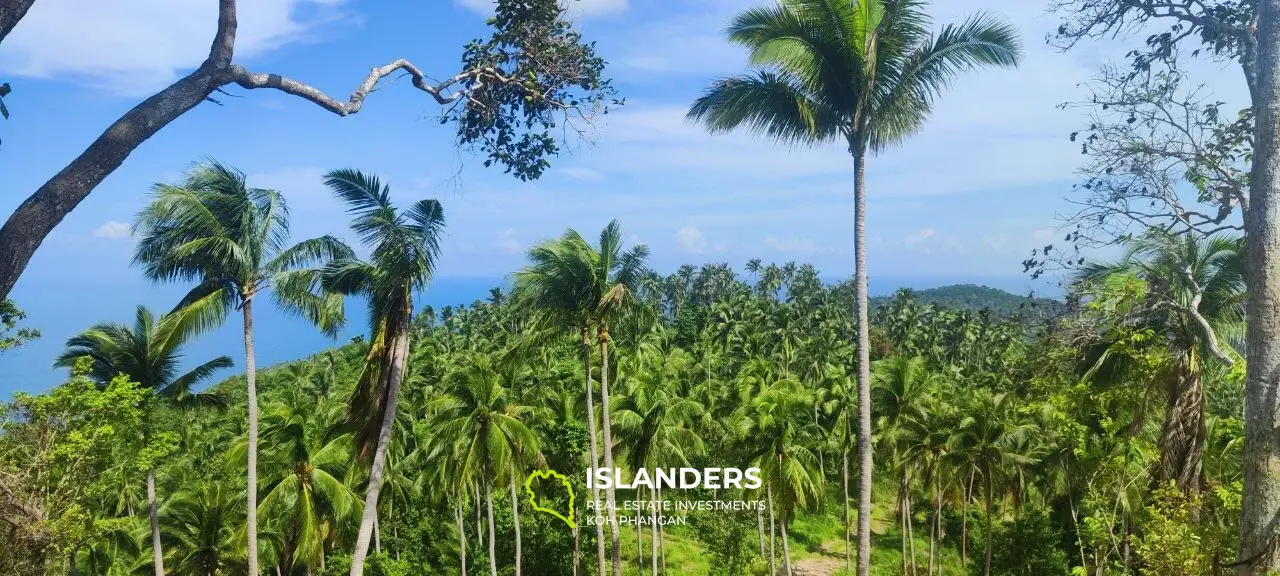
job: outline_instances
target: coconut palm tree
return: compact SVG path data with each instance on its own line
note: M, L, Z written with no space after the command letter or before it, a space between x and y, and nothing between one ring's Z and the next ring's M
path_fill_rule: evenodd
M345 434L326 440L325 424L307 404L293 404L286 402L272 402L265 407L263 437L269 447L265 455L270 467L262 490L265 495L260 506L259 515L275 523L276 529L284 537L280 565L285 573L290 574L295 566L303 566L309 571L321 564L324 553L324 542L333 534L355 526L359 522L360 499L343 481L352 459L351 434Z
M439 415L439 422L433 425L431 435L427 442L432 451L446 453L459 463L460 476L456 482L476 482L482 486L487 514L488 550L491 576L497 576L496 543L493 507L493 488L504 480L509 484L517 474L517 463L523 463L538 450L538 438L523 421L533 410L529 407L518 404L509 390L504 387L502 371L483 354L472 354L449 377L454 390L430 403L428 411Z
M307 318L333 337L341 323L341 296L327 294L319 295L308 289L319 282L319 266L331 259L350 256L351 251L341 241L326 235L289 246L289 210L279 191L248 187L244 173L212 160L194 166L178 184L154 184L152 201L135 217L134 232L140 236L133 259L153 281L195 281L199 283L183 297L176 309L190 308L197 323L211 326L221 324L233 309L242 312L248 411L247 444L247 562L249 574L259 574L256 509L258 416L253 328L253 304L257 296L269 290L281 308Z
M767 388L740 410L733 420L733 429L748 451L751 466L758 467L767 490L771 516L777 510L783 548L783 569L786 576L791 576L793 569L790 556L788 527L796 511L817 502L823 493L823 479L819 473L816 456L810 447L812 441L821 434L810 418L813 402L811 393L792 380L780 380Z
M774 7L750 9L739 14L728 27L729 41L747 48L758 73L721 79L713 84L692 106L687 115L719 133L744 128L784 143L810 145L837 142L847 147L854 160L854 218L859 400L859 547L858 576L869 575L871 448L869 337L865 229L865 169L867 152L879 153L915 134L923 126L943 88L960 73L984 66L1015 66L1021 55L1014 27L983 14L933 33L922 0L782 0Z
M624 251L620 224L614 219L601 232L598 246L592 246L577 231L570 229L559 239L542 243L529 251L530 264L516 274L517 298L542 316L545 324L577 330L581 336L589 429L593 467L598 465L590 364L591 329L595 328L601 357L600 384L604 468L614 469L610 397L608 385L609 375L609 325L633 304L635 291L644 271L644 261L648 254L647 246L637 245ZM616 520L616 489L611 486L606 489L606 503L612 535L611 557L614 576L621 576L621 542ZM597 522L598 557L604 574L603 530Z
M1161 452L1156 481L1174 480L1182 493L1192 498L1199 492L1206 433L1204 409L1204 371L1213 365L1231 366L1240 356L1228 344L1242 340L1244 328L1245 270L1243 258L1243 239L1218 236L1206 238L1188 234L1176 236L1155 232L1131 240L1126 254L1117 262L1087 264L1075 278L1080 287L1103 298L1119 293L1124 300L1118 309L1121 323L1130 328L1147 330L1164 337L1173 361L1156 380L1164 387L1166 410L1159 444ZM1129 363L1121 350L1114 349L1105 337L1093 347L1097 351L1087 373L1098 381L1124 374ZM1116 290L1128 283L1139 288L1132 291Z
M984 518L984 576L991 576L992 551L990 536L996 473L1011 473L1015 468L1035 463L1035 459L1020 450L1027 439L1036 433L1036 427L1019 413L1015 398L1009 394L980 387L974 389L963 399L961 419L953 434L952 443L963 459L976 469L983 482Z
M117 323L100 323L67 341L65 350L55 361L56 366L72 368L81 357L88 357L92 361L89 376L102 386L122 373L148 391L146 433L150 434L154 425L152 416L157 403L181 409L205 405L219 405L222 400L218 394L194 392L194 388L222 368L230 367L234 364L228 356L220 356L203 363L184 373L178 373L182 347L204 327L190 313L181 310L159 318L144 306L137 306L133 327ZM154 466L148 466L146 482L154 569L158 576L164 575L164 560L157 508Z
M172 559L175 573L211 576L222 573L233 567L232 559L237 548L235 516L241 515L243 502L218 483L201 483L196 481L183 484L183 488L166 501L161 518L166 546Z
M367 262L348 253L331 261L324 271L318 288L333 293L364 296L370 305L370 345L363 369L349 402L348 419L355 428L356 452L362 462L371 462L362 518L351 563L351 576L361 576L377 516L379 493L381 489L394 425L400 388L406 376L414 294L425 289L432 278L439 253L439 237L445 227L442 205L435 199L419 200L403 213L392 204L390 188L374 176L348 169L330 171L325 177L325 184L348 205L348 212L354 216L350 226L373 252Z

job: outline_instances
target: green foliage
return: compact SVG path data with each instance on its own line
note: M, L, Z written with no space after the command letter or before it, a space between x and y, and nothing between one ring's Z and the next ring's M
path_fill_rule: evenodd
M30 328L18 328L18 324L26 318L26 314L11 300L5 299L0 301L0 353L21 346L26 342L40 337L40 331Z
M743 514L716 514L696 517L690 526L692 532L711 555L709 576L732 576L743 575L762 576L767 573L767 561L762 563L756 546L755 519Z
M1069 572L1066 552L1061 548L1062 534L1059 528L1051 522L1047 514L1041 512L1029 511L1011 521L1000 525L993 534L991 574L999 576L1066 576ZM982 565L974 565L972 573L983 574Z
M1198 503L1188 501L1180 494L1175 486L1165 485L1155 490L1151 495L1152 500L1144 533L1134 540L1134 549L1141 556L1145 568L1144 572L1153 576L1207 576L1214 573L1213 559L1215 554L1221 554L1212 541L1205 541L1203 531L1192 520L1193 507Z
M556 0L500 0L489 23L495 31L489 40L474 40L466 46L462 58L465 70L476 72L462 81L462 99L442 116L441 123L456 121L458 144L476 148L486 156L484 166L498 165L521 180L537 179L549 165L548 158L560 152L555 134L561 124L573 127L574 115L606 114L610 107L622 104L608 79L603 76L605 61L596 54L594 43L584 41L563 13L564 9Z

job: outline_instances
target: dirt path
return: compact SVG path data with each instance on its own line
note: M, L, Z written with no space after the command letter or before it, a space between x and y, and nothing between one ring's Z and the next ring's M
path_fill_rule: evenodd
M845 567L845 563L843 559L839 560L827 557L812 557L796 561L793 566L793 571L796 576L832 576L839 570Z

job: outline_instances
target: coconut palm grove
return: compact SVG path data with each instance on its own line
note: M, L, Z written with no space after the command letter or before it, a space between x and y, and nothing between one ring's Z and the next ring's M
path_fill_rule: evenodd
M325 50L298 14L371 8L344 0L202 1L175 10L214 36L152 87L144 67L97 105L106 76L45 75L39 66L71 66L74 41L30 47L81 19L144 18L171 8L96 8L78 0L0 0L0 172L14 211L0 231L0 360L11 388L0 387L0 575L431 576L1258 576L1280 573L1280 285L1280 133L1280 0L1053 0L1016 24L1001 11L1028 12L1020 1L759 0L698 5L730 16L658 26L698 74L672 80L686 88L660 132L707 148L668 154L683 176L661 174L659 145L625 155L653 197L608 192L616 168L589 151L614 145L610 121L665 97L633 78L674 73L658 60L633 57L595 23L634 10L690 8L635 0L470 0L413 8L465 19L482 37L455 43L453 25L389 23L382 14L362 26L444 60L376 66L348 97L270 68ZM951 216L972 226L945 249L943 228L919 228L890 253L879 222L916 220L942 192L877 211L904 189L893 174L937 175L942 187L1009 175L996 156L1023 154L1015 163L1069 182L1032 198L1001 192ZM425 118L447 133L432 154L478 167L411 181L365 155L381 137L353 135ZM878 265L930 267L985 243L991 269L1012 269L1027 290L1020 293L954 278L923 289L886 285ZM1012 110L984 78L1021 78L1029 99L1070 77L1076 89L1025 105L1035 118L926 156L933 125L980 126ZM676 244L644 241L694 207L740 231L781 222L840 248L769 235L761 252L744 253L690 225L676 231ZM267 115L297 123L303 140L352 159L272 181L254 175L263 156L292 154ZM602 190L599 203L486 201L503 184L541 195L548 177ZM468 243L479 212L552 231L521 241L515 228L500 233L501 259ZM736 153L749 155L733 169L750 179L784 171L764 195L747 185L693 179ZM462 296L438 294L462 264L503 268ZM1022 133L1069 114L1051 162ZM1036 218L1033 244L1006 247L1003 212ZM74 219L89 210L124 210L129 217L76 237ZM163 55L167 40L112 40L120 58ZM88 242L129 248L108 274L99 271ZM837 163L835 189L805 176L809 161ZM72 140L70 165L27 178ZM840 209L809 209L801 198L835 196ZM113 124L70 128L102 108ZM1044 70L1049 54L1077 63L1066 72ZM46 106L69 93L88 111ZM249 100L271 111L239 124ZM104 23L74 34L89 39L114 33ZM51 270L76 296L49 288ZM60 133L56 146L32 122ZM363 54L327 59L338 68Z

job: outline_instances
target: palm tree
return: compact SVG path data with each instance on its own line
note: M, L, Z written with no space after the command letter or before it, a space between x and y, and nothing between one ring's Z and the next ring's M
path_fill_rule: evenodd
M1242 239L1217 236L1206 238L1188 234L1175 236L1154 232L1132 240L1124 257L1115 263L1090 263L1079 272L1076 280L1082 287L1105 299L1117 294L1128 301L1121 302L1121 325L1164 336L1173 361L1157 380L1163 380L1166 406L1160 441L1161 455L1156 477L1158 481L1174 480L1182 493L1192 499L1199 491L1206 433L1204 409L1204 371L1213 364L1231 366L1239 355L1223 342L1241 341L1244 329L1245 274ZM1104 336L1088 374L1096 379L1123 374L1128 363L1122 351L1114 350ZM1127 284L1140 288L1127 294L1122 289Z
M515 481L517 467L538 450L538 438L522 420L533 410L517 403L511 392L503 386L503 374L485 355L472 354L450 376L454 390L431 403L428 412L440 415L440 422L434 425L428 443L434 451L449 454L458 464L461 475L455 482L477 482L483 486L487 516L488 549L491 575L497 576L496 547L492 488L502 480Z
M614 219L601 232L598 246L592 246L575 230L568 230L560 239L542 243L530 250L529 257L531 264L516 274L516 282L519 298L553 325L571 327L580 332L583 350L584 376L593 468L597 465L596 436L590 374L590 330L594 326L601 356L600 387L604 468L614 469L610 397L608 385L609 373L608 345L610 323L633 303L637 285L641 279L648 248L639 244L623 252L620 224ZM621 576L621 545L616 519L616 489L612 485L605 490L612 536L611 558L614 576ZM604 571L603 531L597 522L597 541L601 575Z
M1025 440L1036 432L1036 427L1020 415L1014 397L1002 392L994 392L986 388L980 387L974 389L965 399L962 418L953 435L953 444L963 457L982 476L984 504L984 576L990 576L992 555L991 538L995 474L1036 462L1033 458L1019 450Z
M235 548L235 525L234 516L242 514L243 502L216 483L193 483L188 484L165 503L162 518L165 529L164 535L176 573L212 576L225 572L230 567L230 558Z
M919 131L944 87L959 74L983 66L1016 66L1021 53L1013 26L981 14L932 34L922 0L780 0L776 7L750 9L738 15L728 28L729 41L747 47L752 65L760 69L756 74L720 79L695 101L687 115L719 133L743 127L784 143L814 145L835 141L847 146L854 160L854 216L859 402L859 547L858 576L869 575L871 474L870 362L865 231L865 169L867 152L882 152Z
M781 380L770 386L744 407L734 421L734 428L738 438L747 446L752 466L760 468L762 479L767 489L771 514L777 508L781 531L784 573L788 576L792 574L788 532L788 526L797 508L805 508L818 501L823 493L823 480L817 466L817 459L809 445L820 433L817 425L809 421L813 401L810 393L791 380Z
M881 413L877 419L877 436L894 469L898 472L898 501L902 531L903 574L914 574L915 560L914 545L911 522L911 496L910 491L913 468L916 461L910 449L929 428L923 409L934 378L926 370L924 358L918 357L895 357L876 362L873 368L874 385L872 401Z
M247 447L247 562L249 574L259 574L256 509L258 416L252 306L256 296L269 290L283 309L310 319L328 335L335 336L340 323L341 297L315 294L307 289L319 282L319 265L328 260L348 256L351 250L334 237L324 236L288 246L289 212L283 196L278 191L248 187L243 173L212 160L193 167L180 184L154 184L152 202L138 214L133 229L140 237L133 260L152 281L198 281L198 285L186 294L177 308L191 308L198 324L219 325L234 308L242 312L248 411Z
M230 367L234 364L228 356L221 356L201 364L186 373L178 374L182 347L202 329L199 322L193 322L192 314L179 311L157 319L145 306L137 306L133 327L117 323L100 323L67 341L66 350L55 361L56 366L72 368L80 357L89 357L92 361L89 376L104 387L120 373L149 391L146 432L151 434L154 400L177 409L221 403L221 397L215 394L193 392L193 388L213 375L218 369ZM146 482L154 569L158 576L164 575L164 561L157 509L154 466L148 465Z
M439 252L438 240L445 224L442 205L435 199L420 200L402 213L392 204L389 187L373 176L345 168L325 175L325 184L348 205L348 212L354 216L350 226L372 250L369 261L362 261L349 253L333 260L325 269L320 287L329 292L364 296L370 302L370 345L363 370L350 399L347 418L356 428L355 441L360 461L371 463L363 513L351 565L351 576L361 576L377 515L379 497L395 420L399 392L406 375L413 308L413 293L425 290L432 277Z
M280 565L285 573L292 573L294 566L303 566L309 571L321 564L324 553L324 543L330 536L356 524L359 518L360 497L342 482L352 458L351 435L344 434L325 441L325 424L309 406L275 401L265 407L263 438L270 447L266 455L271 467L263 491L265 495L260 506L260 516L276 521L276 528L284 538Z

